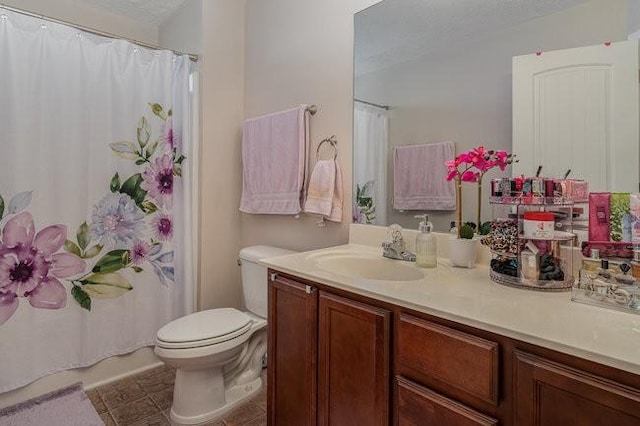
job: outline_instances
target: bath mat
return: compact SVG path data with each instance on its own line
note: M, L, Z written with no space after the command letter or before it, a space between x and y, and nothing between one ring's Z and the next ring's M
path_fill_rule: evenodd
M105 426L82 387L81 383L75 384L0 410L0 426Z

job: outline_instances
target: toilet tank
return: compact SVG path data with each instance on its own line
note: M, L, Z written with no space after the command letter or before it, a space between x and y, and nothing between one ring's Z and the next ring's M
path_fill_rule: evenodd
M247 310L263 318L267 318L267 305L268 283L267 267L257 263L259 259L294 253L293 251L275 247L267 246L252 246L241 249L239 256L241 268L242 284L244 299Z

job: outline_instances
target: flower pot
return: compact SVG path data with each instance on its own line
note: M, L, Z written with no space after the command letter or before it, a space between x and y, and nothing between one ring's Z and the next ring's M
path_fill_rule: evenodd
M451 266L455 267L474 268L478 252L479 239L462 239L455 237L449 239L449 255Z

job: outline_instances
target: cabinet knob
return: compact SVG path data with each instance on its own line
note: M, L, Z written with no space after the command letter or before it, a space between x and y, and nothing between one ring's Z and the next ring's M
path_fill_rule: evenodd
M271 273L270 276L270 280L272 281L276 281L279 277L280 276L276 273Z

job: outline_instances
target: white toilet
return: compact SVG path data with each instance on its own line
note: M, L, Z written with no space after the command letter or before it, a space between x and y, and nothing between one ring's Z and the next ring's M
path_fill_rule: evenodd
M155 352L165 363L177 369L174 389L173 402L170 414L172 420L182 424L196 424L216 418L258 393L262 386L261 374L263 357L267 349L266 319L267 315L267 268L257 264L258 259L292 253L287 250L266 246L253 246L240 250L240 258L243 292L248 313L231 308L216 309L194 313L175 320L161 328L157 334Z

